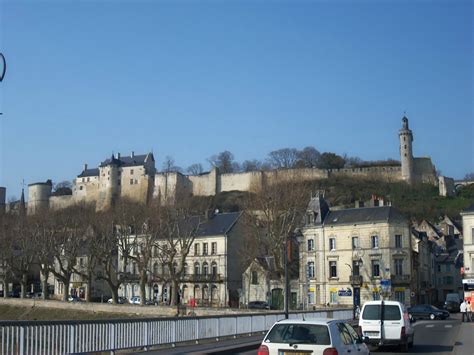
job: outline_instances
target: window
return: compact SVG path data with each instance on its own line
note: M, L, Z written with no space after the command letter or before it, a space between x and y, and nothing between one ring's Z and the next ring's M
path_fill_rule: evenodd
M208 243L203 243L203 255L208 255Z
M330 261L329 263L330 273L330 277L332 278L336 278L337 276L337 262L335 261Z
M337 292L335 291L330 291L330 303L337 303Z
M313 251L314 249L314 239L308 239L307 242L307 250L309 251Z
M186 262L183 267L183 274L184 276L188 275L188 265Z
M200 273L200 267L198 262L197 261L194 265L194 273L195 275L199 275Z
M334 238L329 238L329 250L334 251L332 250L336 250L336 239Z
M130 175L133 175L134 174L134 170L132 168L130 171Z
M211 253L212 255L216 255L217 253L217 242L212 242L211 247Z
M372 277L380 277L380 264L378 260L372 260Z
M79 186L81 187L78 189L83 190L83 186Z
M395 259L395 274L401 276L399 275L403 275L403 260L401 259Z
M134 180L132 179L130 179L130 185L133 185Z
M117 181L118 186L122 185L121 184L121 180L120 179L118 180Z
M379 240L377 235L373 235L375 236L371 236L371 245L373 249L378 248L379 246Z
M395 247L398 248L402 248L402 236L400 235L395 235Z
M205 262L203 263L203 267L202 269L203 275L208 275L209 273L209 266L207 262Z
M82 182L84 183L85 182L85 178L82 178Z
M195 243L194 248L194 253L195 255L199 255L200 250L200 246L199 243Z
M352 249L355 250L353 249L358 249L360 247L359 244L359 238L357 237L352 237Z
M441 272L441 265L439 264L438 263L437 268L438 272Z
M212 275L215 276L217 275L217 264L216 262L212 262L211 267Z
M88 176L87 181L88 182L90 182L90 178Z
M331 343L328 326L324 325L302 324L290 323L278 323L274 326L273 326L266 339L269 343L298 344L303 344L305 343L313 345L330 345Z
M350 334L347 329L343 323L338 323L337 326L339 333L340 338L343 344L346 345L351 345L353 344L353 340Z
M315 276L315 269L314 262L308 262L307 267L307 274L308 278L314 278Z
M251 276L251 282L253 285L257 285L258 283L258 275L257 271L252 271Z

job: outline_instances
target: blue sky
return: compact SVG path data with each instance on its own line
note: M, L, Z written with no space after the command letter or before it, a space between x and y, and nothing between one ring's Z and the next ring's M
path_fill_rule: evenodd
M474 170L473 67L473 7L471 1L142 1L24 1L0 0L0 50L7 56L8 72L0 86L0 109L3 113L0 125L0 184L7 187L9 196L19 196L22 178L27 183L52 179L56 182L72 178L81 172L83 164L96 165L114 152L128 153L153 151L160 169L165 155L171 155L182 168L200 161L207 168L207 158L223 150L232 151L238 161L265 158L268 152L283 147L302 148L311 144L321 151L331 151L372 160L398 157L398 132L405 109L414 133L414 156L430 156L443 174L459 178Z

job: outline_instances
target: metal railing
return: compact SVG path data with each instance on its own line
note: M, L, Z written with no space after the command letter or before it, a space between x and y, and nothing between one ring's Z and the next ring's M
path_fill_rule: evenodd
M229 315L206 317L160 318L148 319L105 320L85 321L0 321L0 345L1 355L14 354L42 354L49 355L121 350L119 349L148 348L154 346L206 339L227 337L243 335L267 331L275 322L284 318L284 313L264 312L264 313ZM309 312L297 312L288 314L290 318L311 317L345 319L352 318L352 309L327 309Z

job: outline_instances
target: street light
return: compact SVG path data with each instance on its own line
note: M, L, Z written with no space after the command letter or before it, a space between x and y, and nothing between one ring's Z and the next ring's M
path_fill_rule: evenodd
M292 248L287 246L295 240L299 242L303 240L301 230L298 228L296 228L293 233L285 238L284 247L284 264L285 284L285 288L284 309L285 319L289 319L289 301L290 291L289 268L289 262L291 262L291 255L288 254L292 252Z
M357 283L354 277L358 276L360 279L360 275L356 275L354 273L354 269L350 264L346 263L345 265L346 265L350 268L351 272L351 280L353 303L353 319L357 318L356 317L356 297L355 286L356 284L360 284L360 280L359 279ZM354 265L358 267L362 264L362 261L363 260L359 259L354 261ZM359 295L359 301L360 299L360 293Z

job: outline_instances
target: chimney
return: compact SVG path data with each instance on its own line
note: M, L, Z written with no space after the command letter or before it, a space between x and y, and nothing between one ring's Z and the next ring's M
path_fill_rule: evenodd
M134 151L132 151L131 154L131 158L134 158Z
M84 165L84 170L85 172L88 168L88 166L86 162Z
M120 153L117 153L117 159L120 160Z

